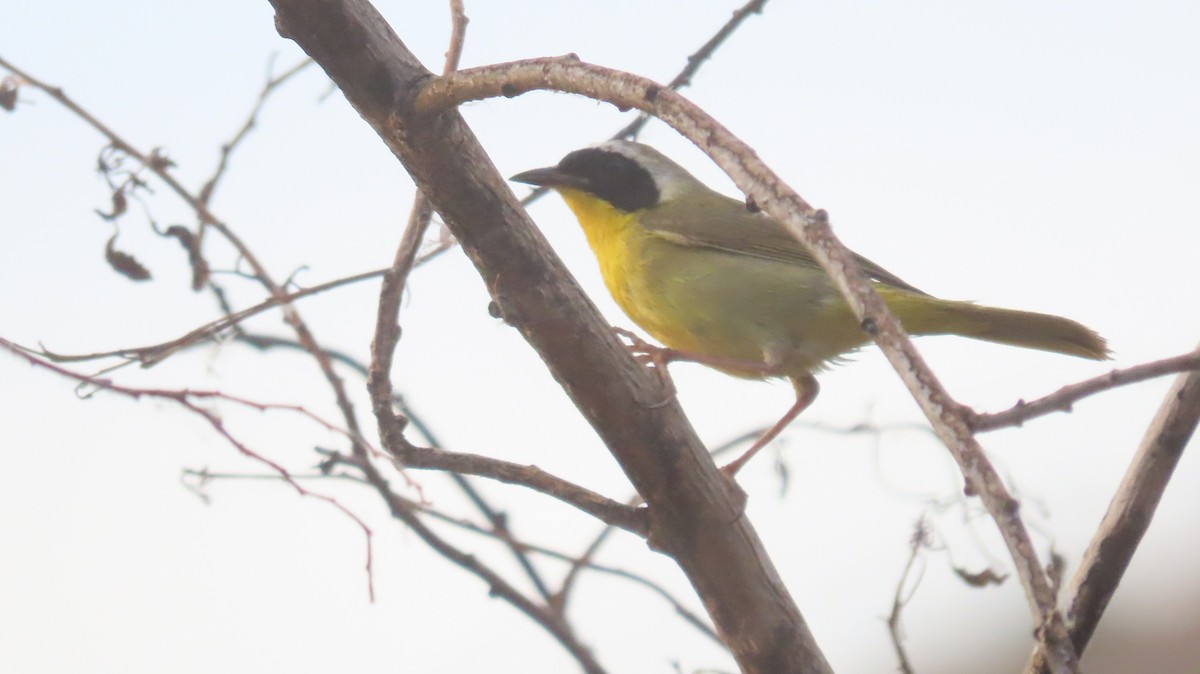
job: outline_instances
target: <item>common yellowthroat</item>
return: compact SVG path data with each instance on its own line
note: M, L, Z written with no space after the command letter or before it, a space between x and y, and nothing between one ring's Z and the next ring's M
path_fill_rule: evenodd
M797 400L781 419L724 471L731 476L814 400L819 388L812 373L871 341L852 312L807 250L777 221L711 189L657 150L636 142L615 140L569 153L556 166L523 172L510 180L556 189L576 216L599 263L604 282L617 303L634 322L667 347L665 360L693 360L735 376L760 379L784 376L792 381ZM949 334L1099 360L1109 357L1105 339L1076 321L1052 315L981 306L969 302L938 299L910 285L864 257L855 258L907 332L916 335Z

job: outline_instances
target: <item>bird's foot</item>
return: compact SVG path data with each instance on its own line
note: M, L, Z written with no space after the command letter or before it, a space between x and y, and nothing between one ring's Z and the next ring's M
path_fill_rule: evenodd
M649 343L633 332L622 328L613 327L613 331L627 342L626 347L637 362L647 367L652 367L667 395L662 401L650 406L655 408L667 405L675 397L676 389L667 369L667 365L674 360L680 359L680 352L673 349L657 346Z

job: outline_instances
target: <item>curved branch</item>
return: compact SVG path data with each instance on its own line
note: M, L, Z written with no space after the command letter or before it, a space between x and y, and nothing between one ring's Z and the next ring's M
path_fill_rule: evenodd
M753 14L761 13L768 0L750 0L747 4L734 11L729 19L695 52L686 58L686 64L666 86L676 90L689 86L700 69L738 28ZM643 113L609 137L614 139L635 138L652 117ZM541 198L549 192L549 188L540 186L530 191L530 193L521 199L521 203L527 207ZM450 247L448 243L430 251L417 260L417 265L422 264Z
M1019 512L1019 502L1011 495L971 432L968 411L950 397L859 268L850 251L832 233L826 212L813 208L773 173L746 144L681 95L649 80L631 74L581 62L574 56L528 60L470 69L427 81L410 101L414 113L429 117L464 102L497 96L512 97L532 90L548 90L579 94L623 108L637 108L666 122L707 154L757 206L783 224L810 250L910 391L963 473L968 491L980 496L986 509L997 524L1024 587L1038 636L1048 647L1054 672L1074 672L1079 667L1052 585L1042 566Z
M504 483L527 487L555 498L597 518L606 523L642 537L647 537L649 529L645 511L608 498L533 466L522 465L485 456L405 445L396 452L397 463L404 469L439 470L493 479Z

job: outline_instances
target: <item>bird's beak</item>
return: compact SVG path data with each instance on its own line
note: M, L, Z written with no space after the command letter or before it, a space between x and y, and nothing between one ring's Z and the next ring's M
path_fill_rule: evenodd
M549 167L530 170L515 175L510 178L511 181L540 186L555 188L559 187L577 189L584 189L588 186L586 179L565 173L556 167Z

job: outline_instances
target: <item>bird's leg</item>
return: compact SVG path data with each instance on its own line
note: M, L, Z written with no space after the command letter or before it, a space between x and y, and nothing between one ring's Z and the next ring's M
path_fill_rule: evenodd
M691 362L708 366L727 371L731 370L760 376L764 378L782 376L778 363L772 362L749 361L736 358L698 353L653 345L647 342L631 331L614 327L614 332L629 342L628 347L635 359L644 365L653 366L659 373L672 396L676 390L667 372L667 365L672 362Z
M796 394L796 400L789 410L771 427L764 434L758 438L750 448L739 457L722 468L722 472L732 479L741 468L760 450L774 439L804 410L814 401L819 391L819 386L816 379L810 373L799 377L793 377L792 381Z
M630 350L637 360L646 365L653 365L670 396L674 395L676 390L667 370L667 364L674 361L686 361L707 365L719 369L758 374L764 377L781 376L779 360L767 352L765 362L748 361L732 358L696 353L652 345L630 331L620 328L613 328L617 335L628 340ZM802 412L814 401L819 391L818 381L810 374L791 377L796 396L795 402L781 418L761 436L738 458L720 469L731 479L752 457L773 440ZM669 402L669 397L663 403Z

